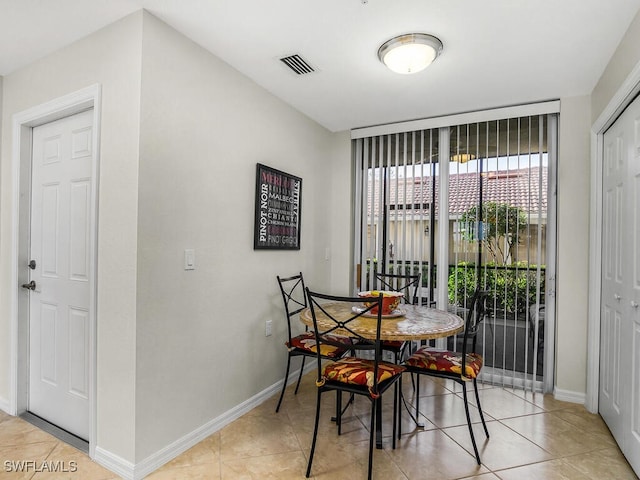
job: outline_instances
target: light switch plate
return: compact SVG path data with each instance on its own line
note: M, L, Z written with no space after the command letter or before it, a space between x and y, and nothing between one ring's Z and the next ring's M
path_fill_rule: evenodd
M195 250L191 249L185 249L184 254L184 269L187 270L194 270L195 268Z
M272 334L272 320L268 320L266 321L265 330L265 336L271 336Z

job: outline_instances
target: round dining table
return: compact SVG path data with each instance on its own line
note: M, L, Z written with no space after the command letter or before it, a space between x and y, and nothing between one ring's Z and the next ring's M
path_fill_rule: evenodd
M380 339L402 341L427 340L451 336L461 332L464 328L464 322L461 317L451 312L418 305L402 304L390 315L382 315ZM351 330L365 338L376 339L376 330L377 316L364 315L349 324ZM354 310L362 306L361 304L355 304L351 307L343 303L329 303L322 306L329 313L339 319L347 320L354 315ZM313 328L313 320L311 312L309 307L301 312L300 319L303 324ZM323 324L327 317L320 310L316 309L317 319L320 328L333 326L329 323ZM348 335L350 334L336 329L335 333Z

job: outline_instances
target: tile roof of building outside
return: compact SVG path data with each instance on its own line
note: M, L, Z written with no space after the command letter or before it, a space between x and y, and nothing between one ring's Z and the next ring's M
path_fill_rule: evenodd
M483 201L503 203L521 208L524 212L537 216L541 214L546 216L547 204L547 166L528 169L491 171L483 174ZM433 176L424 176L413 179L390 179L390 204L397 206L416 204L429 204L432 198ZM479 185L478 180L478 173L451 174L449 178L449 214L455 216L460 215L473 206L477 205ZM400 215L423 215L427 213L422 209L399 208L394 210ZM377 179L375 187L375 214L379 208L379 183ZM438 214L439 196L436 178L435 213ZM369 212L371 206L369 202Z

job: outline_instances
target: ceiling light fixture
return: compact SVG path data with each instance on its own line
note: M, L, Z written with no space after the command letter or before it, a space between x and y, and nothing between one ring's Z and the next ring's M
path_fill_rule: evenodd
M424 69L432 63L440 54L443 48L442 42L434 36L422 33L411 33L402 35L392 38L381 45L378 51L378 58L391 70L397 73L404 74L409 74L416 73Z

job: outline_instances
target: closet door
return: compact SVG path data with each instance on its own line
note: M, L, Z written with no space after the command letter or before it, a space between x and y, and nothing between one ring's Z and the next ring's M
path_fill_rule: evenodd
M631 326L632 331L631 348L631 379L630 416L627 431L627 444L625 455L639 477L640 475L640 99L636 99L632 111L633 147L630 151L628 167L629 188L628 203L629 213L627 227L628 234L625 238L629 251L628 261L630 265L629 300L630 313L628 322Z
M600 412L623 452L636 471L640 473L640 314L638 306L640 302L640 256L638 249L640 238L640 128L640 100L636 100L604 135L603 196L603 248L601 318Z

